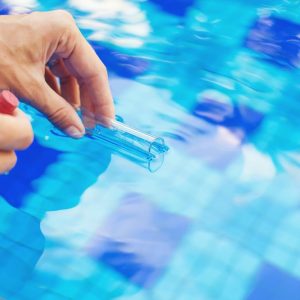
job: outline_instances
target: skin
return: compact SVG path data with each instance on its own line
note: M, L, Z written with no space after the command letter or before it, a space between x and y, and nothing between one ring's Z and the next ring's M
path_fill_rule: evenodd
M50 12L37 12L25 15L9 16L0 16L0 89L6 89L12 91L15 95L45 114L52 123L72 137L79 138L85 134L85 127L92 127L96 121L103 120L103 117L114 118L114 109L112 97L109 86L107 72L105 67L92 48L84 38L77 27L72 16L67 11L54 11ZM18 108L11 117L0 113L0 174L9 170L16 164L16 155L14 151L18 149L24 149L30 145L33 139L33 134L31 126L25 115ZM83 113L82 123L75 110L80 107Z

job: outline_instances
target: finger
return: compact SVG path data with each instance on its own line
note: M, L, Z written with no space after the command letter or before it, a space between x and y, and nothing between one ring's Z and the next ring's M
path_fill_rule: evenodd
M60 94L60 88L56 78L49 68L47 66L45 69L45 79L49 86L58 94Z
M76 108L80 108L80 99L79 86L75 77L70 74L70 73L65 66L63 61L64 60L60 59L53 64L52 63L51 69L52 73L60 79L61 92L61 96L65 99L73 106Z
M75 138L81 138L85 132L85 129L79 117L74 108L59 95L52 90L45 81L34 89L31 93L31 104L46 115L51 122L56 126L67 134Z
M95 109L93 104L94 103L89 100L89 97L85 90L82 89L80 90L81 104L82 118L84 126L87 128L94 128L96 124L96 123L95 112L94 114Z
M105 67L92 48L84 38L76 26L74 22L70 22L69 25L67 37L65 35L63 40L59 43L54 55L56 55L63 59L66 67L72 76L76 77L80 86L80 93L86 97L86 102L91 103L97 118L98 117L105 117L114 118L114 110L113 101L109 86L107 72Z
M98 89L92 90L91 87L99 86L99 82L102 82L102 86L106 86L106 80L100 76L94 78L90 78L86 81L81 81L80 86L80 93L82 100L83 111L86 111L85 115L86 119L90 119L93 115L96 122L105 123L105 118L114 118L114 108L112 107L110 102L104 101L97 101L97 99L107 99L111 98L111 96L108 88L101 90Z
M20 109L16 109L12 115L0 114L0 149L7 151L17 149L24 149L28 147L32 143L33 139L33 133L31 125L28 119L24 113Z
M16 165L17 159L16 155L14 151L0 151L0 174L6 173L7 172L13 168Z

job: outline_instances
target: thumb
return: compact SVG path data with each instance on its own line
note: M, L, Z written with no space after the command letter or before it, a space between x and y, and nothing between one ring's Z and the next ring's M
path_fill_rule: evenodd
M83 125L81 120L73 107L63 98L50 88L46 82L45 82L35 94L35 100L33 100L32 105L46 115L49 120L57 127L68 135L74 138L79 138L83 136L85 132L85 129Z

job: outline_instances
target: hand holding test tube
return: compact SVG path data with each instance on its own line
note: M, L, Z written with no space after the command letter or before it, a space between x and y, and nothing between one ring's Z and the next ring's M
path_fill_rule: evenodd
M163 162L165 153L168 152L169 148L165 143L163 138L153 136L139 131L123 123L120 117L116 117L116 119L102 118L104 119L100 121L92 128L86 128L86 136L91 139L98 141L124 156L128 157L135 162L148 168L152 172L158 170L161 166ZM52 132L57 135L62 136L67 136L55 128Z
M117 117L117 119L104 119L92 128L86 128L86 133L87 137L101 142L116 151L147 167L151 171L155 171L162 165L163 161L164 155L169 149L165 144L164 139L159 137L155 137L132 128L121 122L121 118ZM0 94L0 113L11 114L17 107L19 103L18 99L9 91L2 91ZM57 129L53 129L53 133L62 136L66 136Z

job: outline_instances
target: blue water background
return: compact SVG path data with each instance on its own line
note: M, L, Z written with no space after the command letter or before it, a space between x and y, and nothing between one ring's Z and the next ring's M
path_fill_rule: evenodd
M35 141L31 148L18 154L18 165L9 175L0 177L0 296L6 299L31 299L208 300L300 300L300 212L299 207L300 151L300 1L208 0L84 0L45 1L39 0L1 1L0 6L2 15L53 9L67 9L73 14L80 29L107 66L117 111L131 126L164 138L171 149L159 171L152 173L96 142L86 139L75 141L50 134L52 126L41 114L26 106L21 106L30 117L35 131Z

